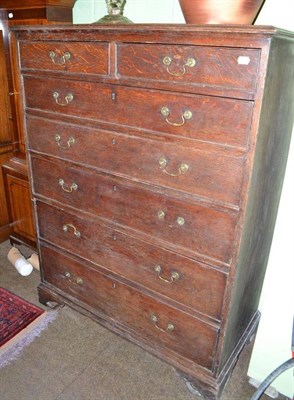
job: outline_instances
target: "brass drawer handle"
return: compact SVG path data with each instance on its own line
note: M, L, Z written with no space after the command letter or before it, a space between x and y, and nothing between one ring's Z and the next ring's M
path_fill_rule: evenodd
M81 237L81 235L80 230L79 232L73 224L64 224L63 227L63 231L67 233L70 227L71 229L72 227L74 235L79 238Z
M59 134L55 134L54 138L57 143L58 147L62 148L60 149L64 149L66 150L70 148L75 142L75 139L72 137L71 137L67 140L66 145L64 145L61 143L62 139L60 135Z
M180 276L178 272L174 271L171 274L169 279L166 279L161 276L161 273L162 269L160 265L156 265L155 268L155 270L157 273L158 278L163 281L170 284L179 279Z
M166 168L168 163L167 159L163 157L162 156L159 160L159 164L161 168L164 173L170 176L175 177L179 176L187 172L189 168L188 164L184 163L181 163L178 169L178 171L179 172L175 173L168 172Z
M163 220L164 219L166 214L165 213L163 210L159 210L161 211L158 211L157 215L159 220Z
M165 66L168 73L173 76L177 76L177 77L185 75L186 71L186 67L190 67L191 68L195 66L196 64L196 60L193 58L192 57L188 58L184 65L182 65L182 69L180 72L172 71L170 68L171 65L173 61L171 57L167 56L165 56L162 61Z
M68 93L64 98L64 102L60 101L59 96L60 98L60 93L56 91L57 92L53 92L53 97L56 103L57 104L63 107L65 107L67 106L73 101L74 97L72 93Z
M178 225L183 226L185 223L185 219L182 217L177 217L177 220L176 220L178 224Z
M70 193L78 189L78 185L76 183L72 183L70 187L69 188L68 190L65 186L65 183L63 179L59 179L59 184L62 188L63 191Z
M64 52L62 56L58 58L56 54L52 49L49 53L49 56L53 64L58 65L63 65L71 59L71 55L69 51Z
M167 327L164 329L157 325L158 319L158 318L155 314L151 314L151 320L155 327L162 332L166 333L167 332L172 332L175 328L174 324L170 323L168 323Z
M165 118L165 120L168 124L179 127L184 125L186 121L187 120L191 119L193 115L191 111L190 110L186 110L181 116L182 121L180 123L176 122L172 122L169 120L170 110L169 111L168 107L162 107L161 109L161 113Z
M73 278L72 277L70 272L65 272L64 276L68 279L68 281L74 284L81 285L83 284L83 279L79 277Z
M166 214L163 210L159 210L157 213L157 216L159 220L164 220L166 216ZM180 216L179 215L176 219L176 223L181 226L183 226L185 223L186 222L184 218Z

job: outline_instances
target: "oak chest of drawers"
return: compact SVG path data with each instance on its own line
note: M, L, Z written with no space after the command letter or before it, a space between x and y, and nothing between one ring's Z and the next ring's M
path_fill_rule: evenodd
M39 287L40 302L65 303L94 318L102 324L173 365L208 399L218 398L240 352L256 328L259 318L257 307L271 242L286 162L293 121L293 35L270 27L256 27L131 25L118 27L105 26L41 27L15 30L25 110L25 121L33 199L37 223L42 282Z

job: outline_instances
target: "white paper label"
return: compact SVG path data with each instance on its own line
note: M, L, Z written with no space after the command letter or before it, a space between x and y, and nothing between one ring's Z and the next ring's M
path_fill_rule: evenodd
M241 65L248 65L250 62L250 58L247 56L239 56L238 59L238 64Z

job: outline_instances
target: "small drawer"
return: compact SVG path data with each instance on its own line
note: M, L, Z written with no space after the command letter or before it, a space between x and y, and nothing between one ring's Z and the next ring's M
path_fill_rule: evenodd
M31 156L32 169L34 178L33 189L36 194L50 198L70 206L99 216L151 236L153 240L167 242L169 246L176 247L179 252L187 250L205 255L229 264L231 260L231 253L233 246L235 229L238 213L231 211L221 211L204 203L192 202L151 190L147 185L135 184L125 179L116 178L85 169L63 161L52 160L41 157Z
M158 140L120 134L114 132L91 129L81 126L52 121L46 119L29 116L27 121L29 149L83 164L97 167L102 170L136 179L150 183L175 189L194 194L201 197L212 199L238 206L242 184L244 156L235 156L219 148L202 144L194 145L182 145L177 142Z
M48 247L42 246L41 251L42 268L44 281L53 285L68 295L82 303L100 317L112 323L135 336L142 338L152 347L160 347L175 352L188 359L195 362L211 370L214 356L214 351L218 334L217 329L185 313L180 312L174 308L158 301L110 277L100 273L86 266L84 262L80 263Z
M66 72L71 73L77 73L101 75L108 75L108 43L90 43L68 42L20 42L20 54L21 68L24 70L31 69Z
M214 88L224 87L230 89L234 89L254 91L258 74L260 55L260 51L255 49L215 47L161 45L124 43L118 45L118 72L120 76L153 81L170 81L176 84L184 83L189 84L190 88L196 90L198 86L216 87Z
M77 117L81 117L100 122L117 129L117 125L126 130L131 127L143 129L150 132L154 131L177 136L246 148L248 144L248 136L250 129L253 103L249 101L199 95L168 93L168 92L107 85L58 79L52 80L26 76L24 79L25 87L26 107Z
M127 279L147 288L155 293L159 293L177 302L185 305L217 320L221 318L222 304L226 282L226 274L200 263L147 243L116 230L92 217L83 216L48 205L42 202L37 201L37 207L40 237L67 250L69 253L76 254L83 258L88 260Z

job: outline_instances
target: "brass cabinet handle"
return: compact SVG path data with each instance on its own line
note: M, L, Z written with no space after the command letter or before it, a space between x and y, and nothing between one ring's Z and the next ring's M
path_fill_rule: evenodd
M177 76L177 77L185 75L186 71L186 67L190 67L191 68L195 66L196 64L196 60L193 58L192 57L188 58L186 62L182 65L181 70L180 72L172 71L170 68L170 67L173 62L172 58L168 56L165 56L162 61L165 66L168 73L173 76Z
M61 106L64 107L68 106L70 102L71 103L73 101L74 97L72 93L68 93L64 98L64 102L63 102L59 99L60 95L60 93L56 91L54 92L53 93L53 97L56 103Z
M187 172L189 168L188 164L184 163L181 163L179 166L177 173L172 173L167 171L166 166L167 168L168 163L167 159L163 157L162 156L159 160L159 164L161 168L162 171L166 174L173 177L179 176Z
M68 232L69 228L73 229L73 232L76 237L80 238L81 236L80 230L79 232L73 224L64 224L63 226L63 230L64 232Z
M163 281L170 284L179 279L180 276L178 272L174 271L171 274L169 279L166 279L161 276L161 273L162 269L160 265L156 265L155 268L155 270L157 273L158 278Z
M70 272L65 272L64 276L68 279L68 281L74 284L81 285L83 284L83 279L79 277L74 278L74 276L73 278Z
M164 329L157 325L158 319L158 318L155 314L151 314L150 318L155 327L162 332L172 332L175 328L174 324L173 324L169 322L166 328Z
M62 56L58 58L58 57L54 51L52 49L49 53L49 56L53 64L58 65L63 65L71 59L71 55L69 51L64 52Z
M193 115L191 111L190 110L186 110L181 116L182 121L178 123L179 122L172 122L169 120L170 110L169 111L168 107L162 107L161 110L161 114L165 117L165 121L169 124L174 126L178 126L179 127L184 125L186 121L187 120L191 119Z
M78 185L76 183L72 183L69 188L68 190L65 186L65 183L63 179L59 179L59 184L62 188L63 191L70 193L78 189Z
M59 134L55 134L54 138L57 143L58 147L62 148L60 149L64 149L66 150L70 148L75 142L75 139L72 137L71 137L67 140L66 145L64 145L61 143L62 139L60 135Z

